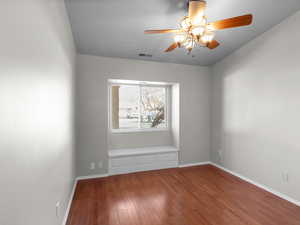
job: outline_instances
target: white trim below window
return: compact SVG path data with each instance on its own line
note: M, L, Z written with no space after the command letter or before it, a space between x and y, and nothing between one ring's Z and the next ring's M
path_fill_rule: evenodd
M169 131L170 130L167 126L167 128L139 128L133 129L135 128L131 129L110 129L111 133L118 134L127 133L131 133L148 132L157 132L161 131L161 132L165 131Z

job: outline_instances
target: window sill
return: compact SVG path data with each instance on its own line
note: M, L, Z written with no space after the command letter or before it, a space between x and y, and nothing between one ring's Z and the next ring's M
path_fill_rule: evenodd
M154 132L158 132L169 131L169 128L149 128L147 129L112 129L110 130L112 134L118 134L135 133L141 133Z

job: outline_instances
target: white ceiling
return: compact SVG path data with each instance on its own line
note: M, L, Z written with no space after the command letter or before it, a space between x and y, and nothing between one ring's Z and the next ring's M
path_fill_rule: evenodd
M217 49L211 50L204 48L195 48L191 55L187 55L185 49L177 49L169 54L162 51L169 46L173 40L173 34L148 35L144 35L143 30L149 29L177 28L179 20L187 14L186 0L78 0L66 0L67 8L69 14L77 48L79 53L99 56L116 57L156 61L198 65L210 65L215 63L231 53L252 39L279 23L285 18L299 10L300 10L300 0L207 0L208 5L207 12L208 20L212 21L241 15L251 13L255 16L253 25L246 27L228 30L218 31L216 38L221 44ZM145 58L137 56L140 53L153 54L153 58Z

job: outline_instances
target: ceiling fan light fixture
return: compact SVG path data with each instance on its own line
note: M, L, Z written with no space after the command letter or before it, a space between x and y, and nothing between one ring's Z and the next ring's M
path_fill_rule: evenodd
M191 36L187 36L185 40L182 44L186 49L189 49L194 47L195 43L195 42L192 36L190 35Z
M182 34L178 34L174 36L174 41L177 43L183 43L186 39L186 35Z
M189 17L184 17L181 22L180 25L182 29L188 31L191 26L191 22Z
M194 41L188 41L188 42L184 44L186 45L184 45L186 49L192 49L194 46Z
M204 26L199 26L194 28L193 28L191 32L192 32L193 35L198 36L200 35L201 37L203 35L206 29Z
M205 43L209 43L210 42L214 39L215 35L214 32L208 31L210 32L206 32L201 38L201 41Z

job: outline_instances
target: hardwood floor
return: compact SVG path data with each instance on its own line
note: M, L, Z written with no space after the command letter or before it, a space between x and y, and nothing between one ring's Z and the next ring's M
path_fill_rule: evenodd
M67 224L72 225L300 225L300 208L251 184L245 182L211 165L186 168L180 168L146 172L80 181L77 186Z

